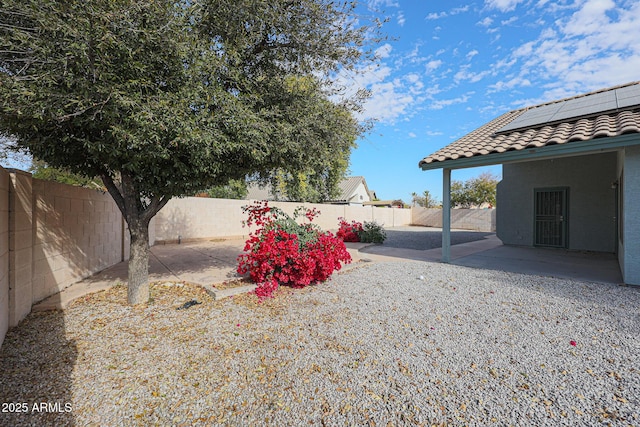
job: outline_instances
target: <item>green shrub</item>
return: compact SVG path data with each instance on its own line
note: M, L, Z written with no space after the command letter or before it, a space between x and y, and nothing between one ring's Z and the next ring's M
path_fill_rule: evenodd
M383 243L386 238L386 233L382 225L374 221L364 221L361 231L358 231L358 235L361 242L366 243Z

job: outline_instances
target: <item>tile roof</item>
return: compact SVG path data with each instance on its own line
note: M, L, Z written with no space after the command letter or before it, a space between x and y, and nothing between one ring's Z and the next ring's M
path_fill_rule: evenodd
M555 103L559 103L636 85L640 88L640 81L629 84L558 101L508 112L423 159L419 162L419 166L433 163L517 150L522 150L560 144L576 143L606 137L613 137L633 133L640 133L640 105L630 106L611 111L571 118L552 124L545 123L533 127L508 131L500 131L526 112Z

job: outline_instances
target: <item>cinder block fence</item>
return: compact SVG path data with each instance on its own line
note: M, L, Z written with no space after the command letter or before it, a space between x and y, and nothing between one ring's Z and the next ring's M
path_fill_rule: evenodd
M55 293L80 280L123 260L128 257L128 237L119 211L109 195L99 191L34 179L24 171L0 169L0 344L9 327L17 325L31 310L33 304Z

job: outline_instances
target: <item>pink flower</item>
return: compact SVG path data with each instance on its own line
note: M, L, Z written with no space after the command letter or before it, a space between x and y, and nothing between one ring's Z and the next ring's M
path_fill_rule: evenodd
M572 340L570 341L570 345L576 347L574 346L578 346L577 345L576 341Z

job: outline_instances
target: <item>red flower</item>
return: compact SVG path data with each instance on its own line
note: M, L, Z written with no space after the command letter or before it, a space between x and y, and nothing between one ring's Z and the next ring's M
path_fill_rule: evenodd
M574 346L578 346L577 345L576 341L572 340L570 341L570 345L576 347Z
M276 208L270 209L265 201L242 209L249 214L247 224L255 224L260 228L251 234L245 245L245 253L238 257L238 273L242 274L249 273L251 278L258 286L255 292L262 299L271 296L280 284L289 285L293 287L302 287L327 280L333 272L341 268L341 264L350 262L351 258L342 241L331 233L324 233L310 224L298 224L297 231L292 230L290 217ZM320 212L315 209L307 210L303 213L310 222ZM304 236L304 245L296 232ZM304 208L297 208L294 217L298 216L297 212Z

